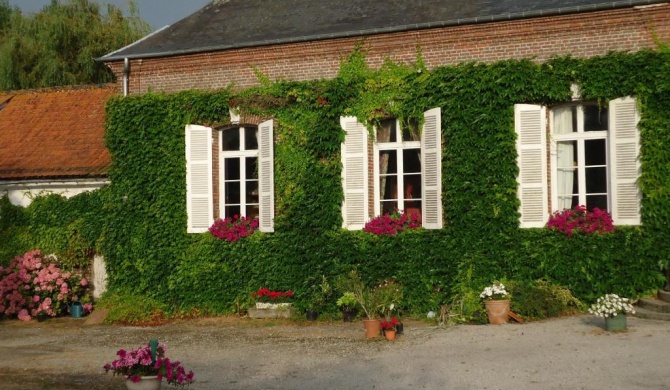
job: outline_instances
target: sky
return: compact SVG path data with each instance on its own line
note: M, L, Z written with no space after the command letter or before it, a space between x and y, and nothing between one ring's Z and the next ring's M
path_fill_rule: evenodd
M210 2L210 0L134 0L138 6L140 17L152 26L152 30L156 30L166 25L169 25L188 16L201 8ZM11 6L18 6L24 14L38 12L41 8L50 3L51 0L8 0ZM124 15L128 15L127 8L127 0L90 0L101 4L105 4L109 3L117 5L124 11ZM61 0L62 4L68 0Z

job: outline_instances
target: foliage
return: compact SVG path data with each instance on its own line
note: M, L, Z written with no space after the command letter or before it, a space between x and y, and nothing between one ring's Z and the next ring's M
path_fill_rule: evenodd
M394 311L400 310L402 303L402 298L403 292L402 285L393 279L386 279L374 288L374 294L378 297L380 305L379 314L383 317L390 317Z
M159 379L166 378L168 384L181 387L191 384L194 379L194 374L192 370L187 373L183 365L178 361L172 361L165 356L167 348L165 344L161 343L157 345L154 357L152 353L151 343L127 351L123 349L117 351L118 358L111 362L104 365L104 369L107 374L111 370L114 376L119 375L123 376L135 383L141 382L141 376L158 376Z
M629 299L621 297L615 294L606 294L598 299L589 309L589 313L596 315L596 316L605 318L614 317L618 315L632 314L636 313Z
M670 141L670 52L644 50L636 53L614 53L592 58L557 57L543 63L527 60L507 60L488 64L468 63L425 70L419 61L411 65L387 64L376 70L368 66L362 49L343 60L339 75L333 79L306 82L264 81L260 87L241 91L190 91L173 94L154 93L113 99L108 103L106 144L112 155L111 186L89 195L91 213L84 212L85 199L43 199L10 217L18 222L6 228L0 215L0 253L14 254L12 248L41 247L47 254L65 250L69 239L79 247L74 231L106 258L111 294L123 294L119 309L111 312L118 321L125 314L133 321L161 318L198 309L202 313L233 313L260 286L294 290L296 296L307 297L323 275L331 281L357 268L366 287L391 277L402 285L402 306L412 313L424 313L448 305L461 321L478 321L481 304L478 292L492 280L501 279L529 282L542 279L570 290L577 299L590 303L607 292L635 298L661 286L665 279L657 268L666 267L670 256L670 165L666 146ZM603 102L626 95L636 95L641 113L641 155L642 227L619 226L609 234L575 234L570 238L545 229L520 229L513 105L517 103L553 104L571 100L570 84L579 83L585 99ZM408 121L421 121L423 111L435 107L442 107L442 193L445 227L438 230L412 229L396 235L378 235L342 229L341 143L344 135L338 118L350 114L369 125L389 115ZM209 234L187 234L184 125L191 123L216 127L227 122L231 99L244 111L275 120L275 234L256 233L232 245ZM326 307L335 308L335 295ZM83 221L68 229L81 216ZM0 212L11 209L0 204Z
M39 250L33 250L15 258L7 268L0 267L0 315L12 316L16 315L21 320L27 321L41 313L53 317L64 314L67 310L68 305L76 301L84 302L84 311L92 310L91 298L88 292L88 280L62 271L54 259L43 256Z
M381 308L381 298L376 289L373 289L367 286L362 280L357 270L351 270L345 277L344 275L336 280L336 285L339 290L345 292L349 292L354 298L357 304L364 312L368 319L375 319L379 314Z
M35 14L23 15L18 7L11 8L9 13L6 2L0 4L0 90L23 89L65 85L103 83L113 81L112 72L103 64L93 60L133 42L149 33L149 25L139 18L137 8L134 2L130 1L130 15L124 16L120 8L112 4L107 4L105 11L97 2L90 0L68 0L64 2L54 0Z
M348 311L352 310L356 308L358 304L356 298L353 293L349 292L344 292L342 296L338 299L336 303L339 308L343 311Z
M309 297L308 307L312 310L321 310L325 305L331 298L332 292L332 288L325 275L321 275L321 284L312 285L311 291Z
M595 207L592 212L587 211L586 206L577 205L572 209L567 209L556 211L550 217L547 226L550 230L562 232L571 238L575 233L588 234L596 233L601 234L613 231L614 229L613 222L610 213Z
M248 219L243 216L233 215L235 216L216 220L209 229L209 231L215 238L224 239L229 242L234 242L243 237L246 237L254 233L258 227L258 220L254 219Z
M165 305L144 296L140 296L126 291L118 291L112 292L108 291L98 300L96 305L98 309L105 309L109 310L104 323L116 323L140 325L143 324L158 324L164 322L170 318L166 312Z
M584 309L584 305L579 299L575 298L567 288L542 280L524 281L519 282L513 281L508 282L507 286L510 292L514 297L511 303L511 310L528 321L560 316L577 313Z
M386 213L373 218L364 225L363 231L378 235L394 235L406 229L416 229L421 227L420 217L416 214L410 214L403 212L401 212L390 214Z

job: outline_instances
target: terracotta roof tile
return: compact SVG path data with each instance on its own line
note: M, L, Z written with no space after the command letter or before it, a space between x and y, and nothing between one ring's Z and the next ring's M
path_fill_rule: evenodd
M104 146L104 127L105 105L109 98L118 93L113 85L105 86L73 87L32 91L0 92L0 180L15 179L93 177L105 177L111 161L110 154Z

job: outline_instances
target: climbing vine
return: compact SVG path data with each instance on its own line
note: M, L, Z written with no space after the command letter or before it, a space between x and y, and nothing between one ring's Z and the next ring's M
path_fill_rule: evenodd
M343 61L339 75L333 79L305 82L271 81L262 75L260 86L242 91L156 93L112 99L107 108L107 146L112 154L111 183L104 197L99 245L107 261L111 289L145 295L176 311L197 309L213 313L231 312L247 301L249 294L262 286L295 292L298 302L324 274L329 280L356 267L369 284L391 277L403 284L406 308L414 312L435 309L463 286L458 277L467 268L469 284L476 289L502 277L523 281L545 279L569 288L577 297L588 302L607 292L635 296L660 285L662 278L658 268L670 259L670 155L664 145L670 144L670 54L663 50L610 54L589 59L558 57L543 63L527 60L507 60L490 64L472 63L426 69L419 55L414 64L404 65L387 61L377 70L366 65L364 50L358 49ZM520 229L513 105L519 103L554 104L570 100L572 83L580 84L583 98L604 103L616 97L636 95L641 111L641 151L642 175L639 182L643 195L642 227L622 227L607 235L568 237L545 229ZM412 229L390 237L342 230L341 144L344 138L339 116L354 116L371 128L380 119L393 116L407 122L422 120L423 112L434 107L442 108L442 180L445 227L439 230ZM257 233L236 242L215 239L209 234L187 234L184 126L189 123L213 126L229 122L228 110L231 106L275 121L275 234Z

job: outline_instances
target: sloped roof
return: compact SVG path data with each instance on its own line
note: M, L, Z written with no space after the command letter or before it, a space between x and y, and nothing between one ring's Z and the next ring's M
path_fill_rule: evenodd
M104 146L104 125L105 105L108 99L118 92L114 85L99 87L74 87L34 91L0 92L0 180L35 179L49 179L105 176L111 161L110 154Z
M98 61L113 61L125 58L149 58L256 46L344 37L361 36L389 32L527 18L550 15L575 13L667 2L667 0L635 0L615 1L593 0L216 0L195 13L132 44L98 59Z

